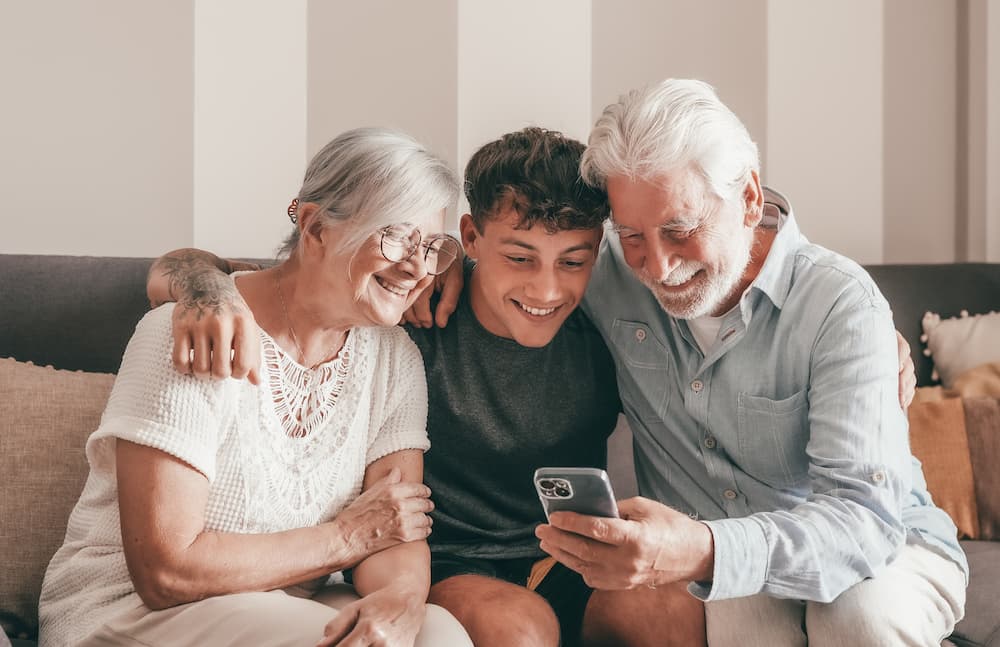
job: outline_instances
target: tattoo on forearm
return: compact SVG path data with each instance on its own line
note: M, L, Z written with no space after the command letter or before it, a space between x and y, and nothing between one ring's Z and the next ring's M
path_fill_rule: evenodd
M195 251L184 251L162 258L157 264L157 269L168 278L169 293L186 312L194 312L198 320L209 313L219 315L227 307L237 312L244 310L244 305L232 279L225 273L224 269L214 262L211 254Z

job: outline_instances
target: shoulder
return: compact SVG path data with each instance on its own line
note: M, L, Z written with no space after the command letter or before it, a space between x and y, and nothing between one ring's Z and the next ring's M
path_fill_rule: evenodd
M173 364L173 315L175 304L168 303L151 310L138 323L125 351L115 384L112 398L125 391L133 391L148 400L170 398L175 400L193 398L200 400L207 398L214 400L221 392L239 387L243 382L232 380L200 380L177 371Z
M134 332L126 348L121 367L123 371L128 365L138 361L143 363L149 369L164 369L168 366L172 369L171 351L173 346L172 331L172 316L176 303L167 303L147 312L137 324Z
M888 304L868 272L852 259L818 245L807 243L797 250L794 259L792 291L801 297L825 300L832 304L839 303L846 306L869 307L888 310Z
M390 327L358 328L359 342L356 347L357 352L371 352L375 361L375 367L385 367L392 370L403 369L416 365L423 366L420 351L408 332L403 326L394 326Z

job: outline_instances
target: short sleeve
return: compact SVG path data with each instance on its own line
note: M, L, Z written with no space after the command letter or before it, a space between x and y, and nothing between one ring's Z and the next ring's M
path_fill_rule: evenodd
M378 371L389 371L383 376L386 387L382 395L384 401L374 435L372 433L366 457L367 465L391 453L407 449L419 449L425 451L431 446L426 431L428 404L425 372L421 354L416 346L403 329L397 327L385 330L380 341Z
M177 372L172 363L171 316L174 304L167 304L148 313L139 323L126 349L120 369L99 427L87 443L87 455L94 469L112 471L114 452L107 441L118 438L163 451L185 462L212 481L215 477L217 452L226 415L224 395L235 387L231 380L203 380Z

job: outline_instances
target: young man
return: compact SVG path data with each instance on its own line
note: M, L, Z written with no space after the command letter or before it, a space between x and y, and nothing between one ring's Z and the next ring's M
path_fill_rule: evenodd
M689 645L704 642L702 605L679 587L615 592L592 592L579 575L543 556L533 532L545 519L531 480L535 468L545 466L605 466L607 441L615 426L620 408L613 361L597 330L577 307L583 298L597 254L608 209L605 192L585 186L578 173L584 145L551 131L530 127L487 144L472 157L466 169L465 185L471 213L461 217L461 237L468 259L465 285L447 327L407 327L424 358L429 392L428 432L433 447L425 454L425 480L434 494L431 602L445 607L463 623L476 645L549 646L585 643L624 645ZM230 330L245 338L253 328L252 319L228 313L243 306L215 265L229 271L228 265L201 252L184 251L165 256L151 269L150 295L153 302L176 297L181 303L174 313L180 369L209 373L205 327L219 326L214 338L228 351ZM255 361L246 362L240 353L233 375L248 375ZM228 367L228 352L215 354L214 375ZM195 348L194 365L188 365L188 348Z

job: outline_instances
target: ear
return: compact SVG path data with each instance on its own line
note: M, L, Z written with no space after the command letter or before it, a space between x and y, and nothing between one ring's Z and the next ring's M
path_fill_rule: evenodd
M317 245L323 246L325 229L320 218L321 208L314 203L307 202L299 204L298 209L297 227L299 228L300 242L308 248Z
M478 242L481 237L481 233L475 223L470 214L466 213L461 217L459 225L460 229L461 240L466 257L476 261L478 257Z
M763 217L763 196L758 171L751 171L743 190L742 197L744 209L744 224L749 228L754 228L759 224Z

